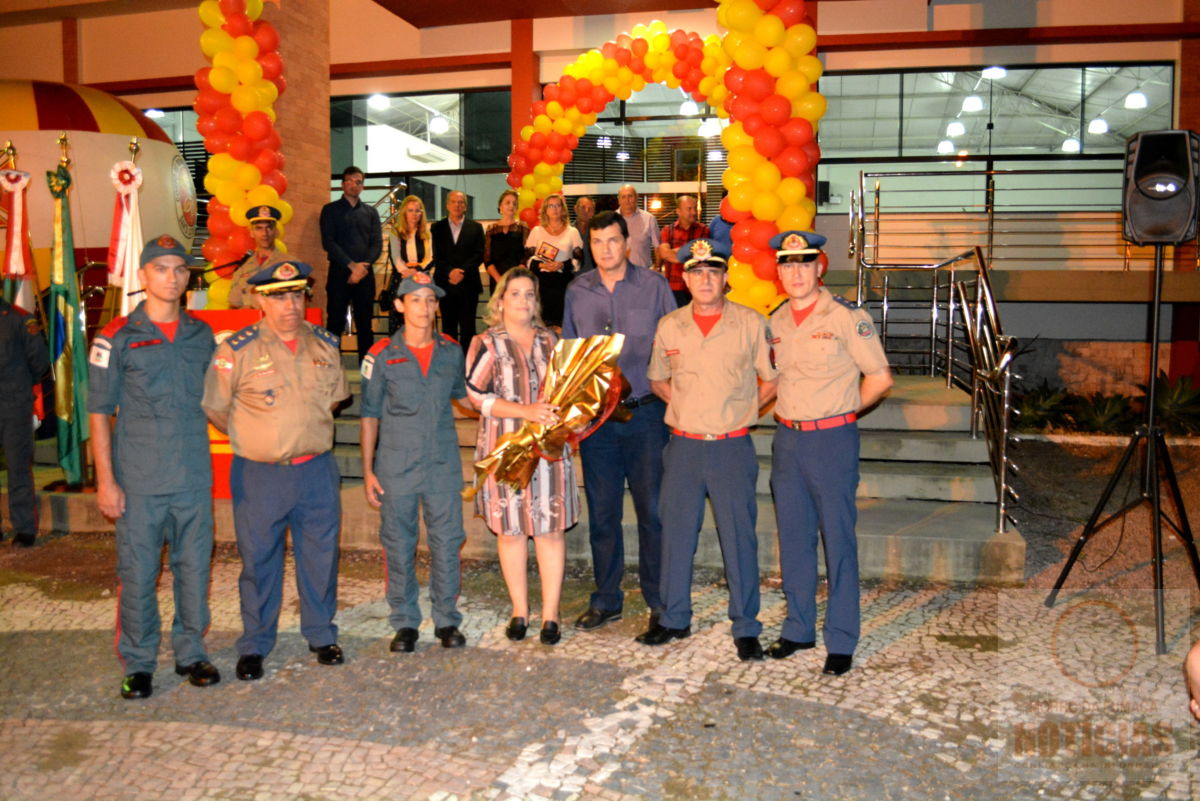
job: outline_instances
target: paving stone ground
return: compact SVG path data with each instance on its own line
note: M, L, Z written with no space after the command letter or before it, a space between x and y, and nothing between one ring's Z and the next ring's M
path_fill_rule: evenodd
M126 702L117 695L121 671L111 647L116 585L111 535L75 533L44 540L31 550L0 547L0 755L0 799L233 799L251 801L574 799L637 801L644 799L1200 799L1200 730L1190 718L1180 666L1188 645L1200 636L1200 597L1182 548L1168 535L1165 565L1167 655L1155 655L1146 610L1150 577L1146 513L1094 538L1055 611L1041 605L1078 530L1067 510L1027 498L1025 511L1054 521L1038 533L1025 588L869 582L863 588L863 635L853 671L842 677L822 676L822 646L781 661L741 664L733 651L720 572L697 571L692 637L655 650L632 641L647 620L631 574L625 619L592 633L577 633L568 624L558 647L539 645L534 621L529 640L511 644L502 633L510 611L496 564L471 562L464 569L465 650L442 650L426 620L416 654L391 654L380 556L367 552L344 553L339 594L344 667L318 666L298 631L298 606L289 566L280 639L261 682L234 679L238 560L231 547L219 547L213 567L210 655L224 675L221 684L201 690L179 682L165 635L153 698ZM764 577L762 614L764 645L777 637L785 609L777 579ZM562 614L568 621L583 610L590 587L585 564L571 568ZM1101 472L1050 448L1037 474ZM1188 462L1180 472L1188 504L1200 498L1200 475ZM166 573L158 592L165 622L171 619L171 579ZM1063 610L1085 608L1110 614L1078 625ZM1101 699L1088 715L1070 711L1063 699ZM1074 490L1060 494L1085 497L1093 477L1072 475ZM1054 487L1042 482L1035 497L1055 498ZM1046 739L1054 731L1075 733L1075 741Z

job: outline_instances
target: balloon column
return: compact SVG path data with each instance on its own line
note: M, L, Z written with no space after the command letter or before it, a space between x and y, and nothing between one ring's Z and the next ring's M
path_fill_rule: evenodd
M814 54L816 34L806 15L804 0L722 0L718 8L718 22L729 30L721 44L734 63L724 74L725 107L733 121L721 134L728 156L728 167L721 179L728 193L721 207L721 216L732 224L733 254L729 269L730 299L765 312L782 302L782 288L777 284L775 257L767 242L780 231L811 228L816 210L814 174L821 153L814 139L815 126L825 111L826 101L814 88L823 68Z
M286 88L277 30L262 18L263 0L203 0L197 9L205 28L199 39L201 50L212 66L199 69L194 76L198 92L193 107L198 115L197 128L210 155L204 186L212 195L208 205L208 238L203 247L204 257L219 270L207 274L210 281L208 308L228 308L229 277L236 268L228 263L239 260L252 245L246 212L253 207L267 204L278 209L282 216L276 248L285 251L283 226L290 221L293 211L289 203L281 198L287 189L280 135L274 128L276 99Z
M733 121L721 134L730 165L721 178L729 193L721 205L721 216L732 225L733 257L730 264L731 299L766 313L783 299L768 241L781 230L811 228L815 211L815 168L821 154L815 140L816 125L825 110L825 100L814 88L823 68L814 54L816 35L802 0L720 0L716 19L729 31L723 38L667 29L661 21L635 26L632 31L580 56L556 83L545 85L542 100L532 104L533 123L524 127L509 159L508 184L518 190L520 219L533 226L542 199L562 186L563 165L570 162L579 139L613 97L624 99L653 81L685 90L698 102L709 101L719 116Z
M703 39L697 34L677 30L668 34L665 24L657 20L648 25L639 25L599 48L586 52L565 69L562 79L543 88L543 99L532 104L533 123L524 127L509 159L511 170L507 178L509 185L518 190L520 219L535 226L541 201L549 194L560 191L564 164L569 163L580 138L614 96L625 100L648 83L664 83L671 88L684 88L698 103L710 99L719 103L725 91L718 78L730 62L716 34Z

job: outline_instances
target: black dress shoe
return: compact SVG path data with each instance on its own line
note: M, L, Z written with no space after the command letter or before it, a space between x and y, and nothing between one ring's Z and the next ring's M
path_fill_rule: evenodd
M610 622L622 619L622 610L604 610L594 607L590 607L574 622L575 628L586 631L596 629Z
M512 641L520 641L525 638L527 630L527 619L524 617L512 617L505 629L505 634L508 639Z
M240 656L237 662L235 672L238 679L246 681L261 679L264 673L263 668L263 656L256 654L248 654Z
M760 642L757 637L745 636L747 637L739 637L734 640L738 656L741 661L762 661L764 658L763 650Z
M132 674L125 676L121 688L121 696L126 699L134 699L151 697L153 691L152 682L152 674L147 672L137 672Z
M690 626L679 629L674 629L665 627L660 624L649 629L635 638L636 641L641 644L655 646L662 645L674 639L683 639L691 635Z
M32 547L35 543L37 535L36 532L31 533L26 532L22 533L16 533L14 536L14 544L24 547ZM141 697L139 696L130 696L133 697Z
M443 648L459 648L464 646L466 642L465 636L459 630L456 626L447 626L435 630L435 635L441 642Z
M649 618L648 628L654 628L659 625L661 616L661 611L651 611Z
M540 632L540 642L545 645L555 645L560 641L561 635L559 623L555 621L543 621Z
M344 663L344 655L339 645L334 643L318 647L310 645L309 648L310 652L316 653L318 662L323 665L340 665Z
M811 649L815 647L815 641L797 642L780 637L766 649L766 655L774 659L783 659L788 657L797 651Z
M199 687L209 686L220 682L220 674L217 668L211 663L205 660L201 660L187 666L175 664L175 672L181 676L187 676L190 684Z
M405 627L398 630L391 642L389 648L391 652L399 652L410 653L415 650L415 646L419 638L419 631L415 628L409 627Z
M829 653L822 672L827 675L842 675L848 672L852 666L852 655Z

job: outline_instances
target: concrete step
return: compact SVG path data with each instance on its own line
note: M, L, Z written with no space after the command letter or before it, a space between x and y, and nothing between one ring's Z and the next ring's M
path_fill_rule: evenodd
M957 388L945 388L944 380L925 376L896 375L894 388L885 400L859 420L859 428L865 430L954 431L970 431L970 396Z
M983 463L988 461L987 443L981 439L972 440L966 432L952 431L903 431L866 429L860 431L860 458L865 461L873 460ZM761 425L751 432L757 455L770 457L772 451L772 444L775 430L774 426Z
M991 503L995 501L994 484L989 465L931 462L860 461L860 481L857 492L859 498L913 499L950 502L957 501ZM760 456L756 491L761 495L770 495L770 458Z

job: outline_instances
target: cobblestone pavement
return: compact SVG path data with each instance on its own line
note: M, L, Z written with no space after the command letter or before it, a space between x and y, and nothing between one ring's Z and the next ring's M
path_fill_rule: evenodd
M740 663L733 649L720 573L697 571L692 637L655 650L632 641L647 620L631 574L624 620L587 634L566 626L560 645L540 646L534 625L526 642L506 640L507 598L495 563L466 564L462 599L468 648L441 649L427 620L415 654L391 654L380 557L374 553L344 552L340 573L340 639L348 658L344 667L319 666L298 632L298 606L289 562L280 637L261 682L239 682L234 676L239 561L231 546L219 546L213 567L210 655L224 675L221 684L199 690L176 678L166 631L153 698L126 702L119 697L120 668L114 654L115 557L111 535L79 533L43 540L34 549L0 548L0 754L0 799L244 799L254 801L537 799L1042 799L1200 798L1200 728L1190 719L1180 667L1189 643L1200 638L1200 595L1181 547L1168 536L1165 574L1167 655L1155 656L1145 513L1139 512L1091 541L1054 611L1041 604L1073 540L1061 532L1041 539L1025 589L870 582L863 589L863 635L852 672L840 677L821 676L822 646L781 661ZM763 584L764 645L777 637L786 607L777 580ZM577 564L569 573L562 617L569 622L586 607L590 576ZM159 602L169 626L172 601L170 572L161 581ZM1196 471L1184 477L1185 498L1200 499Z

